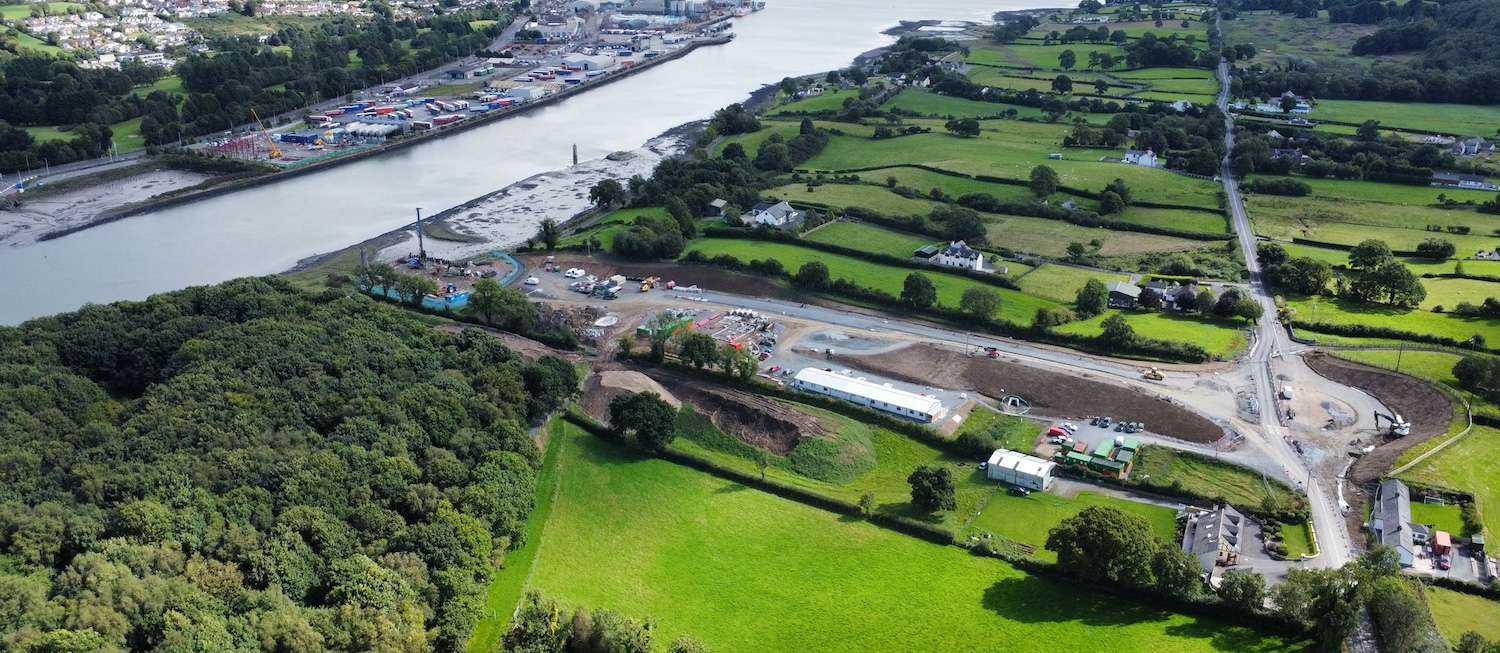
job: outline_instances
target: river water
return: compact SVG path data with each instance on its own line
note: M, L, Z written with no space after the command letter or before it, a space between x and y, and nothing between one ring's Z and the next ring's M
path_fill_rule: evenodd
M82 304L141 299L153 293L286 270L305 257L343 248L411 222L416 206L428 216L539 173L568 165L576 142L581 160L638 147L650 138L680 124L708 117L716 109L746 99L751 91L787 77L846 67L856 55L892 42L879 32L906 19L987 20L997 11L1036 7L1034 0L771 0L769 9L735 21L736 40L726 45L702 47L682 58L536 111L382 156L195 203L144 214L43 243L0 249L0 324L14 324L29 318L79 308Z

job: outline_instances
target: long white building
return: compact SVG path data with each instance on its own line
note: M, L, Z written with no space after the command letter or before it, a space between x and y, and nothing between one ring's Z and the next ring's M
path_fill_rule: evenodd
M996 449L988 460L986 470L988 478L1035 490L1044 490L1052 483L1055 463L1035 457L1003 449Z
M935 397L918 394L871 382L862 379L809 367L797 372L791 387L803 391L827 395L863 406L924 422L931 422L944 412L941 402Z

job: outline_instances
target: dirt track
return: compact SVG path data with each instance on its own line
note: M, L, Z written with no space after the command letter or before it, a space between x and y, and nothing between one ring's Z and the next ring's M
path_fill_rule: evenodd
M1151 432L1191 442L1207 443L1219 440L1225 434L1222 428L1201 415L1127 387L1010 362L979 357L969 358L961 353L925 345L919 345L880 355L858 357L852 362L873 372L908 381L944 388L966 388L997 398L1012 394L1025 398L1038 413L1061 417L1107 415L1119 420L1144 422Z
M1388 440L1377 445L1374 451L1358 459L1349 470L1346 485L1346 498L1351 504L1348 520L1350 533L1358 540L1363 539L1362 520L1369 497L1362 489L1367 485L1375 482L1390 469L1401 454L1433 437L1446 432L1453 418L1454 403L1445 393L1425 383L1408 376L1323 355L1309 355L1304 358L1311 369L1332 381L1357 388L1369 394L1413 424L1411 434L1404 438Z

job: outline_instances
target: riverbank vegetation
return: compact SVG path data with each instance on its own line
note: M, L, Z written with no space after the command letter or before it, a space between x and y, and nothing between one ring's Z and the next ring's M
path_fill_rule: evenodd
M31 321L17 328L0 328L0 421L6 465L0 487L0 593L11 599L0 632L11 650L232 650L235 642L264 651L312 646L331 651L464 651L498 560L523 543L541 454L524 425L569 398L577 382L571 364L526 363L496 340L475 330L454 336L432 332L428 319L341 292L312 296L279 279L247 279Z

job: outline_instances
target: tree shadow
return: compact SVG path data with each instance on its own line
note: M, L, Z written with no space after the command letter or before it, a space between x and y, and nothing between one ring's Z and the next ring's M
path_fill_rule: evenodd
M998 581L984 592L983 605L1002 618L1024 623L1060 623L1071 622L1100 627L1115 627L1155 621L1164 621L1172 615L1165 611L1139 604L1129 599L1089 592L1086 587L1070 587L1065 584L1027 574Z
M1214 650L1229 653L1281 653L1289 651L1296 653L1309 653L1316 650L1316 644L1308 640L1296 641L1274 636L1244 626L1233 626L1206 620L1200 618L1187 623L1168 626L1164 632L1176 637L1207 639L1212 642Z
M747 486L740 483L730 483L714 491L715 494L729 494L742 492L751 489Z
M591 463L599 465L629 465L656 458L638 449L591 434L586 434L572 441L577 443L582 457Z

